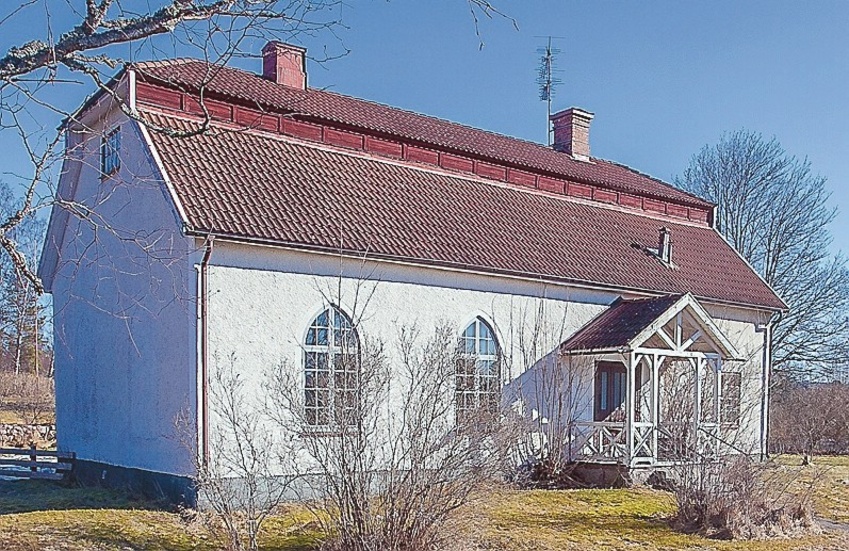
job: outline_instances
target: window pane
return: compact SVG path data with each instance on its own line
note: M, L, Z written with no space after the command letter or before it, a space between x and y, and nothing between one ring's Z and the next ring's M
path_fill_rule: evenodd
M501 385L499 369L498 345L492 330L482 319L478 318L465 328L458 342L458 352L461 356L455 363L456 399L457 418L459 423L470 416L466 412L481 410L494 413L500 404Z
M496 360L482 360L477 362L477 369L480 375L486 377L495 377L497 373Z
M600 389L599 388L600 395L600 408L603 412L608 410L608 372L603 370L600 374L600 385L599 383Z
M330 386L330 371L319 371L317 373L316 384L316 388L328 389Z
M101 138L100 159L101 173L105 176L113 173L120 168L120 158L119 154L120 150L120 128L116 128Z
M318 390L314 392L316 392L317 404L320 407L325 408L331 405L330 398L331 395L329 390Z
M315 320L314 325L321 327L329 327L329 319L330 311L326 310L320 314Z
M306 334L305 345L311 347L304 355L305 421L309 424L329 426L348 418L354 413L359 394L359 347L356 333L348 317L341 312L332 308L324 311L314 319Z

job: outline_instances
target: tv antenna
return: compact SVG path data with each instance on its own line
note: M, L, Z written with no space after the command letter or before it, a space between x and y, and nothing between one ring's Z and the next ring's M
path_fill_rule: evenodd
M552 128L550 119L551 115L552 100L555 94L556 87L562 84L562 80L555 75L561 72L555 68L555 56L561 53L560 49L552 47L552 40L564 37L558 37L549 36L536 38L547 38L547 45L543 48L539 48L537 51L540 56L538 71L537 83L539 86L539 97L541 101L546 101L547 105L546 127L547 131L548 146L552 145Z

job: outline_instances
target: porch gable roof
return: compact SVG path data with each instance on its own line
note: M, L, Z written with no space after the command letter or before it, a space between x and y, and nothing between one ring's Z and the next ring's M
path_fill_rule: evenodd
M698 340L706 342L724 359L739 359L740 355L734 346L717 326L709 314L690 293L666 295L642 299L617 299L604 311L561 344L560 353L568 355L584 355L608 352L626 352L645 346L650 339L658 339L669 347L669 353L682 352ZM686 311L688 320L697 328L694 333L669 336L664 331L664 325L682 315Z

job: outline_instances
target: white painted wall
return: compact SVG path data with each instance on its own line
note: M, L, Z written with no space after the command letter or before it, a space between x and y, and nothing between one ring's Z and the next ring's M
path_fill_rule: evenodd
M76 452L79 459L177 474L190 472L191 459L174 427L180 408L196 411L195 286L193 241L182 236L176 214L144 145L138 126L114 111L86 121L93 129L82 145L81 171L74 199L90 207L93 219L70 215L53 284L58 447ZM99 170L100 128L110 129L121 125L121 169L117 176L101 181ZM84 138L77 134L72 142L82 142Z
M233 355L251 395L261 397L266 390L267 370L284 365L300 373L305 332L313 319L332 301L355 319L362 335L384 339L389 361L398 363L397 330L401 325L414 325L426 332L440 324L447 324L459 334L477 315L490 323L497 333L504 358L504 381L507 394L533 389L533 378L525 371L616 299L617 293L546 284L530 281L383 262L357 261L341 257L217 241L209 270L209 352L220 361ZM756 398L760 396L760 335L755 333L753 322L721 320L722 328L741 351L753 357L746 365L743 391ZM583 405L574 409L580 419L592 420L592 371L588 371L581 380ZM748 446L758 441L759 411L755 408L747 410L743 439ZM217 430L213 411L210 421L212 434ZM743 320L748 314L734 310L733 316ZM543 319L543 329L534 329L537 320ZM535 335L539 337L536 349L530 345ZM531 404L527 412L541 405Z

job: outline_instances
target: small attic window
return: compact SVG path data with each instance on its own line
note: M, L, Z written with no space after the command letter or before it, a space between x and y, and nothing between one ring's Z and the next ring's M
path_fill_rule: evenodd
M106 178L118 171L120 167L120 127L116 127L102 136L100 147L100 163L101 177Z

